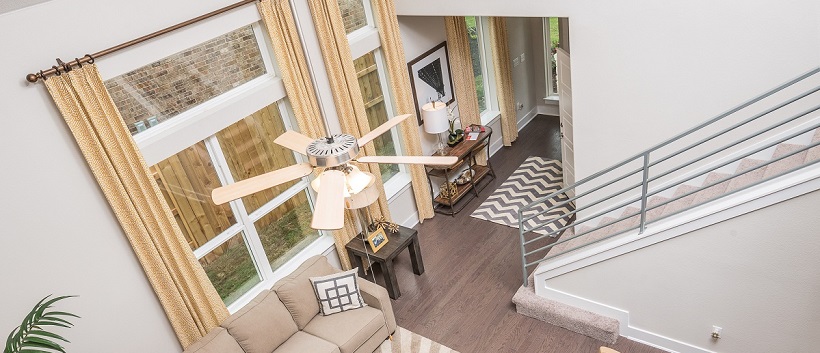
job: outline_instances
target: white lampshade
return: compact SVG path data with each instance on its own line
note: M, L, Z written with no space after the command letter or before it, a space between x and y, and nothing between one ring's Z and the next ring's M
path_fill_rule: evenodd
M374 181L375 177L371 173L363 172L357 167L349 164L348 167L350 168L345 174L345 180L344 197L349 197L353 194L359 193ZM311 182L311 186L315 191L319 192L320 188L320 178L316 178Z
M449 130L449 122L447 116L446 104L439 102L431 102L433 103L428 103L422 106L422 115L424 128L425 132L432 134L438 134Z
M345 207L348 209L357 209L366 207L372 204L377 201L380 195L380 192L375 182L375 177L371 179L371 183L364 188L364 189L357 193L351 195L345 199Z

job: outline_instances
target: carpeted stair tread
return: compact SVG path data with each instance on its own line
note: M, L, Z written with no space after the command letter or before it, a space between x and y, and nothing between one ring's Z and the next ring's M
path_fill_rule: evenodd
M807 151L803 151L796 154L776 162L772 163L767 166L763 177L764 179L780 175L790 170L803 165L807 155ZM782 143L777 146L772 157L772 160L778 158L805 147L806 146L786 143Z
M660 218L664 218L673 214L688 207L692 204L697 195L693 194L685 197L680 198L666 205L663 214ZM681 196L693 191L697 189L698 187L686 184L681 184L677 189L671 199L674 199Z
M618 320L601 315L541 297L535 294L534 287L531 283L529 286L521 286L512 299L516 306L516 311L520 314L564 328L613 345L619 336L619 324Z
M647 210L646 219L647 223L655 220L660 218L664 213L664 211L667 205L663 205L656 208ZM669 200L668 198L661 196L651 196L647 201L647 208L653 207L663 203Z
M724 181L710 187L704 189L695 194L697 196L691 205L698 205L717 198L724 195L729 186L731 180ZM710 185L727 178L731 176L731 174L713 172L708 174L706 179L703 185Z
M730 182L726 192L730 192L741 189L758 181L763 179L766 167L761 167L735 177ZM766 162L758 159L744 158L739 165L738 170L736 174L745 171L752 169L754 167L761 165Z

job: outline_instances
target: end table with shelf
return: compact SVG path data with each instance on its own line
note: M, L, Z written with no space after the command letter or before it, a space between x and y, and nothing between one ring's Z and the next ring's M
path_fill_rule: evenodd
M379 266L385 281L385 286L391 299L397 299L401 295L396 275L393 266L393 261L397 255L406 249L408 249L414 274L421 275L424 273L424 266L419 243L417 231L413 229L399 226L399 231L395 233L386 232L389 241L378 251L374 253L370 247L358 236L354 238L346 244L345 248L351 261L356 263L362 273L364 267L363 260L369 258L375 264Z
M449 167L426 165L425 169L432 194L432 185L431 177L442 178L448 182L455 173L466 165L473 175L469 182L462 185L458 185L455 194L446 196L438 195L433 200L435 212L454 216L464 208L469 201L478 196L485 186L480 187L476 186L487 176L491 176L491 180L495 179L495 173L488 158L486 166L478 164L476 160L476 155L486 148L487 155L489 156L489 148L492 132L491 127L483 126L484 131L480 132L476 140L465 140L454 146L445 149L445 155L457 157L458 161ZM465 200L464 197L469 195L471 190L473 196Z

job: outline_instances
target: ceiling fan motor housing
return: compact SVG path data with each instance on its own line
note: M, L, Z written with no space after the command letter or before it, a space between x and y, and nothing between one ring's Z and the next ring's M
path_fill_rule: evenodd
M307 155L310 163L317 167L332 167L341 165L355 158L359 152L358 142L354 136L347 134L334 134L332 136L318 139L311 143L307 148Z

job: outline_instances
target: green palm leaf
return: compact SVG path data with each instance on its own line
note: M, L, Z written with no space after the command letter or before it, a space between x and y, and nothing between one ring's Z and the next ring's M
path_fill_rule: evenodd
M75 296L60 296L49 299L50 295L39 301L29 313L24 318L21 325L13 330L8 336L3 353L52 353L57 352L66 353L63 347L55 341L69 342L68 340L57 334L47 331L45 327L53 326L69 328L74 325L63 317L70 317L79 318L79 316L71 313L60 311L49 311L49 308L57 302Z

